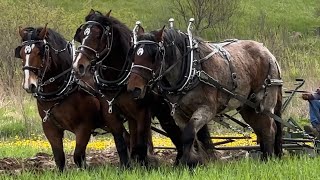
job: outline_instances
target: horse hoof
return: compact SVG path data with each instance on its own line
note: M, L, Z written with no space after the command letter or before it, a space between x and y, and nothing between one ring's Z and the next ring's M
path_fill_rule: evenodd
M204 160L200 157L195 155L193 155L188 157L184 156L182 157L180 161L182 163L180 164L186 165L190 168L193 168L199 165L204 164Z

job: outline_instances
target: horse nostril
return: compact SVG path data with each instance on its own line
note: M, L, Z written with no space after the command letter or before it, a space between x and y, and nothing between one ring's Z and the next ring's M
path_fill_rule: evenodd
M132 94L135 99L139 98L139 97L141 94L141 89L136 87L135 87L133 91L132 90Z
M79 73L82 77L85 73L85 68L83 64L80 64L78 68L79 69Z
M30 84L29 89L31 93L35 93L36 91L36 86L34 84Z

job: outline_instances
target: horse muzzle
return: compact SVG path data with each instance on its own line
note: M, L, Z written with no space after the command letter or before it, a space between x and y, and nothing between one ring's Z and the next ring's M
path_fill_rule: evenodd
M24 88L25 89L27 93L35 93L37 88L38 87L34 84L30 84L30 85L26 87L25 85Z
M142 99L144 98L145 94L145 90L137 87L136 87L133 89L128 91L131 92L132 95L135 100Z

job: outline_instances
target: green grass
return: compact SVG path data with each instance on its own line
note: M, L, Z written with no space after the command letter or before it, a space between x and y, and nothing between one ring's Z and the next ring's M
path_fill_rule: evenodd
M315 27L319 26L320 18L317 18L317 10L320 6L318 0L280 0L258 0L260 1L252 0L241 0L243 11L241 12L243 16L237 17L239 24L246 25L250 25L253 19L259 17L262 13L265 17L267 22L271 27L284 26L290 31L307 32L314 29Z
M15 158L29 158L35 156L38 152L42 152L50 154L52 154L52 153L51 149L45 148L43 148L40 146L37 148L30 146L20 146L16 147L8 145L0 145L0 158L10 157ZM72 151L66 151L66 153L70 153ZM7 139L6 140L7 142Z
M129 170L121 170L117 167L109 166L94 168L87 170L68 170L61 174L55 171L35 172L24 172L20 175L6 176L0 176L1 179L39 179L45 180L46 179L77 179L81 180L100 179L111 179L115 180L126 179L134 180L147 179L159 180L163 179L168 180L175 180L177 179L182 180L197 179L201 180L214 179L238 180L257 179L261 180L278 179L290 179L294 180L299 179L318 179L319 175L316 169L316 165L320 163L320 158L309 158L305 156L300 157L288 157L282 160L277 160L273 159L267 162L263 162L251 159L245 159L237 161L221 162L214 162L205 167L198 167L191 171L189 169L181 167L175 167L163 166L156 168L147 169L139 167L134 167Z

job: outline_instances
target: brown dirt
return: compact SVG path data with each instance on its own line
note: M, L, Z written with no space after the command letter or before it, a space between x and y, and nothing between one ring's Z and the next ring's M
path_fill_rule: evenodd
M52 155L45 153L39 152L33 157L23 159L21 158L12 158L8 157L0 159L0 173L18 174L24 171L38 171L51 170L56 169L55 163ZM107 165L118 166L119 162L118 155L114 148L104 150L100 151L91 151L87 153L86 157L86 161L89 167L93 167ZM154 155L148 157L151 165L156 166L162 164L173 164L176 156L176 152L172 150L155 150ZM219 151L214 154L221 160L239 159L239 157L247 157L243 151L234 152ZM73 161L73 156L69 154L66 156L67 160L66 165L67 169L77 168Z

